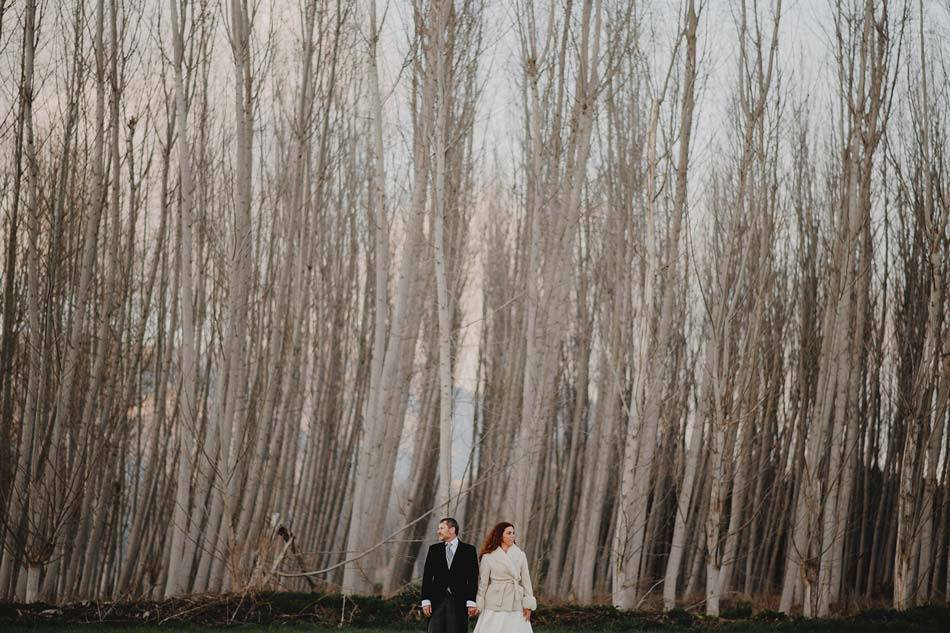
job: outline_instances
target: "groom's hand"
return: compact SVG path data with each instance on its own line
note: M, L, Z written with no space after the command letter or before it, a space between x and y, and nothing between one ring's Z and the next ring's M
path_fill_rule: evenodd
M427 617L431 616L432 610L432 609L431 605L425 605L422 609L425 616Z
M469 617L475 617L478 613L478 609L475 607L468 607L468 613Z

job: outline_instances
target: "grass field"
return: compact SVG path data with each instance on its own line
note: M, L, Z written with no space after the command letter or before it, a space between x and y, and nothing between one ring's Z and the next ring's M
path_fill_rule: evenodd
M949 625L931 622L847 623L832 621L818 622L790 622L775 624L769 623L747 622L691 627L670 626L666 627L591 629L552 627L535 627L536 633L584 633L588 632L645 633L715 632L724 633L854 633L862 632L881 633L945 633ZM227 628L166 626L158 627L136 627L88 624L69 624L65 625L4 625L3 633L168 633L172 632L207 633L217 630L245 633L285 633L296 631L311 633L325 633L345 631L364 633L407 633L411 631L421 632L425 629L409 629L402 627L384 629L380 628L365 629L359 628L332 628L297 626L255 626L241 625Z
M705 632L738 633L941 633L950 631L950 610L925 608L906 613L882 612L860 616L847 620L790 620L781 622L741 621L696 622L689 626L650 624L644 628L615 625L603 627L568 628L557 626L535 626L536 633L581 633L601 631L607 633L701 633ZM34 624L0 623L2 633L167 633L171 632L208 633L219 630L234 633L324 633L346 631L365 633L420 633L425 630L420 626L399 625L390 628L328 627L301 624L285 625L238 625L230 627L212 627L192 625L142 626L127 626L103 624L60 624L42 623Z
M418 612L418 595L409 593L389 599L374 597L342 598L336 594L266 593L253 596L193 596L167 602L86 602L60 606L0 603L0 633L167 633L171 631L206 633L226 630L230 633L326 633L343 631L357 633L425 633L425 623ZM950 608L941 606L921 607L902 612L880 608L866 610L846 618L823 620L805 620L766 610L754 611L749 603L740 603L725 611L721 619L707 619L700 614L679 609L668 612L621 612L609 606L552 605L542 607L536 614L534 629L536 633L836 633L950 633ZM345 612L344 627L334 626Z

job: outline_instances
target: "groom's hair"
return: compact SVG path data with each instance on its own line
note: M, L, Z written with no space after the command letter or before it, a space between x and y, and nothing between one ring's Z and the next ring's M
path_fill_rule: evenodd
M459 525L455 518L449 517L440 519L440 523L446 523L450 527L454 529L456 535L460 534L459 533Z

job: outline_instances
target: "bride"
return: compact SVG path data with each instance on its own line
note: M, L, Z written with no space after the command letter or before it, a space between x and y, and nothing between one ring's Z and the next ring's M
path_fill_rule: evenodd
M530 621L531 612L538 607L533 593L526 556L522 550L515 545L515 533L512 524L503 522L497 524L489 533L480 552L481 558L476 603L479 614L474 633L533 633Z

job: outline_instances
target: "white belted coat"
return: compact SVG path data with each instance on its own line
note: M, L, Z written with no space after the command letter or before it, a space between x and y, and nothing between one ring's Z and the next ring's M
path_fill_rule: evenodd
M479 611L520 611L525 608L536 611L537 605L533 592L526 555L515 544L506 552L500 547L489 553L482 556L479 568L479 578L476 602Z

